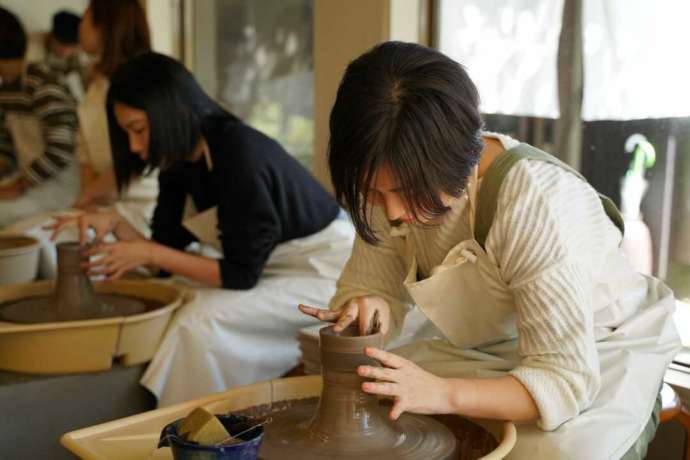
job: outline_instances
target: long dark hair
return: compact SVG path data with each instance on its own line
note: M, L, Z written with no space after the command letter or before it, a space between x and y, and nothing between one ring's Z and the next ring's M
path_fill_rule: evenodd
M375 243L377 239L370 223L370 210L366 197L377 170L383 166L387 166L398 181L404 198L412 214L433 218L444 214L448 209L440 200L440 192L457 197L463 191L473 167L477 164L483 145L481 134L483 123L479 108L479 97L477 89L462 66L438 51L412 43L388 42L376 46L350 63L340 84L330 118L329 168L337 199L350 213L358 233L366 242Z
M200 138L204 117L221 115L235 118L225 111L203 91L191 73L180 63L173 58L153 52L148 52L135 57L120 67L112 76L107 99L107 109L114 168L119 191L127 186L132 178L146 173L156 168L165 168L186 159L196 146ZM146 112L149 126L149 138L148 159L145 163L141 158L130 151L127 134L117 123L113 110L115 101Z
M133 56L151 50L150 33L144 10L139 0L91 0L89 6L91 10L94 26L99 30L103 44L103 51L99 61L94 65L97 71L106 76L111 76L116 69Z

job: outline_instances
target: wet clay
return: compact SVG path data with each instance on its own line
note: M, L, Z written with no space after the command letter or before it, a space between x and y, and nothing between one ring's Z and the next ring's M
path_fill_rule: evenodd
M92 284L81 266L83 262L82 249L78 243L59 243L57 247L58 270L55 290L51 296L29 298L0 306L0 320L25 324L107 318L118 316L127 316L144 312L148 309L143 301L126 296L114 295L98 295L94 292Z
M435 415L431 416L448 427L455 436L457 443L457 460L476 460L494 451L498 447L498 442L488 430L468 420L456 415ZM251 418L258 418L273 417L281 412L294 408L299 408L313 415L318 405L319 398L311 398L283 400L254 406L238 411L232 411L233 414L247 416ZM385 401L381 404L386 405Z
M456 458L456 437L441 423L429 417L405 414L394 423L387 417L390 409L379 405L378 397L363 392L360 387L364 379L355 373L359 365L379 365L363 354L365 346L383 347L383 339L381 333L365 336L358 336L356 327L349 328L340 334L333 332L332 326L321 329L320 339L323 385L321 396L315 410L313 405L301 405L273 414L273 421L267 428L260 454L262 459L307 460L342 458L356 459L373 458L380 460L397 459L442 460Z
M36 240L28 237L18 236L13 236L9 237L0 237L0 251L11 249L21 248L31 246L36 244Z

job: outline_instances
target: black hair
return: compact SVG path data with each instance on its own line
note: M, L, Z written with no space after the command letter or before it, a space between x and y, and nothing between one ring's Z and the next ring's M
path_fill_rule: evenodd
M79 41L78 33L81 17L67 10L61 10L53 15L52 20L52 24L51 35L59 42L66 45L76 45Z
M473 168L477 164L483 145L481 134L483 123L479 108L479 97L477 89L462 66L438 51L417 44L397 42L386 42L376 46L349 64L338 89L336 100L330 115L329 168L337 199L349 211L359 235L370 244L378 241L370 224L370 209L366 198L377 170L383 166L388 167L399 183L403 197L414 217L422 215L431 219L443 215L448 209L440 199L440 192L457 197L462 193Z
M181 63L170 57L153 52L146 52L132 59L123 65L112 75L107 100L107 110L114 168L119 191L126 187L133 177L143 175L156 168L163 169L185 160L196 146L200 138L204 118L217 115L232 116L223 109L204 92L193 76ZM145 163L139 156L130 151L127 133L118 125L114 115L113 108L116 102L145 111L148 117L149 131L148 159Z
M25 30L16 16L6 9L0 7L0 59L20 59L24 57L27 49L27 36Z

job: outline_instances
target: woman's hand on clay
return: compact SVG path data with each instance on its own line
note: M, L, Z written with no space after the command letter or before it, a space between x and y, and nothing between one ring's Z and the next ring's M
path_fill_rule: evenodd
M95 233L94 241L99 242L108 234L114 231L121 218L117 212L113 211L106 211L91 213L85 213L69 216L59 216L53 217L56 221L42 228L46 230L52 230L51 240L55 240L59 234L67 228L76 226L79 230L79 242L83 245L87 243L88 237L88 229L92 228Z
M152 264L153 260L153 253L155 249L155 244L146 240L136 240L111 243L102 243L94 245L85 252L85 256L89 257L94 256L95 258L83 264L86 269L89 276L105 275L107 280L115 280L120 278L128 271L138 267Z
M376 296L362 296L351 299L339 309L335 310L321 309L300 304L299 307L302 312L323 321L335 322L334 331L339 333L358 319L359 331L361 335L369 334L373 326L375 321L378 321L378 327L382 334L386 335L389 332L391 319L390 307L387 301L380 297Z
M367 393L388 396L394 398L394 404L389 414L391 420L396 420L405 412L421 414L428 414L451 413L451 387L448 380L434 375L424 370L412 362L392 353L376 348L368 347L364 349L366 355L380 362L384 367L364 366L359 366L357 372L360 376L377 380L362 383L362 390Z

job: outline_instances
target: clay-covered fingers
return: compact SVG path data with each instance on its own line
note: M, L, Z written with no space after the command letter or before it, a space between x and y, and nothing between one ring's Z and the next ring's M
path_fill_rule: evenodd
M376 296L364 296L354 299L358 306L359 314L359 327L360 335L368 335L375 332L380 332L385 335L388 333L390 325L390 308L388 304L383 298Z
M108 255L112 253L114 244L110 243L97 243L86 247L82 253L84 257L89 257L101 255Z
M308 315L316 318L322 321L331 322L337 321L340 315L340 311L333 311L326 309L322 309L302 304L299 304L298 307L301 312Z
M140 265L136 263L126 263L114 270L114 272L108 277L108 281L120 279L125 273L138 267Z
M387 396L398 396L400 389L398 383L382 382L364 382L362 385L362 390L367 393L380 395Z
M342 310L339 318L334 326L333 331L337 333L341 332L352 324L358 317L359 311L357 303L350 301Z
M395 369L379 367L369 366L358 366L357 371L358 375L369 378L379 380L393 382L397 382L399 377L399 376Z
M395 421L407 410L406 406L403 401L403 399L399 397L395 397L395 402L389 414L390 419Z
M381 349L373 347L366 347L364 351L366 355L378 361L386 367L394 369L398 369L408 364L412 364L409 361L399 356Z
M63 232L67 228L72 227L77 225L78 217L53 216L54 221L42 227L43 230L52 231L50 238L54 242L58 235Z

